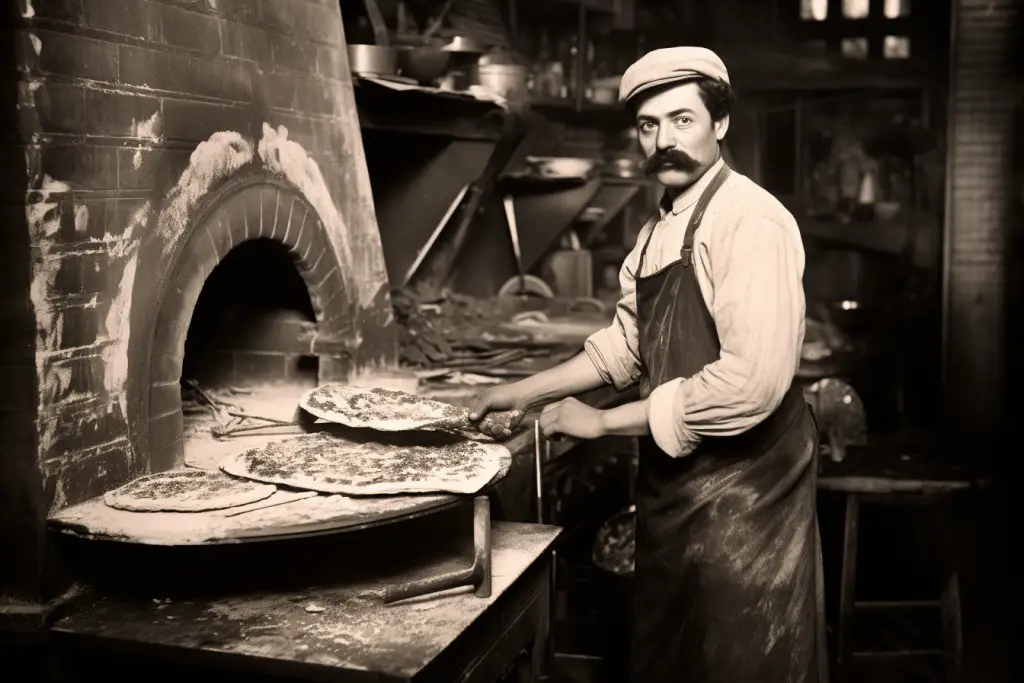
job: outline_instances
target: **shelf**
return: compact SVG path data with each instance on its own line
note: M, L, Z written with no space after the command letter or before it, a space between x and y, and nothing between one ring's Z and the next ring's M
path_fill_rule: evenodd
M532 99L530 103L532 107L540 109L567 109L576 110L576 100L569 98L539 98ZM617 103L609 104L584 101L582 108L583 111L592 111L625 114L625 108L621 105Z
M580 109L576 109L576 103L574 99L538 99L531 101L531 108L536 112L550 118L577 125L592 125L596 124L602 127L611 124L624 127L634 124L624 107L619 104L602 104L584 101Z
M494 102L478 99L467 93L443 92L430 89L405 86L400 89L353 75L354 90L361 129L441 136L459 139L497 141L501 136L502 124L505 114L504 109Z
M827 244L843 247L896 256L906 253L913 232L935 226L937 218L918 212L908 211L888 220L877 219L869 221L844 223L837 220L826 220L806 218L797 218L800 229L805 238L815 239Z
M517 0L517 13L522 16L553 18L572 18L578 16L581 0ZM588 14L599 16L614 16L616 12L614 0L585 0L585 8Z

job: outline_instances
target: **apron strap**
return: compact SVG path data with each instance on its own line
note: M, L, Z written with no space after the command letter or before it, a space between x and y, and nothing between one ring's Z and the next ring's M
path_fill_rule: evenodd
M693 259L692 254L695 234L712 199L727 179L731 173L731 169L726 163L723 166L702 193L698 200L690 219L686 230L680 254L683 267L691 267Z

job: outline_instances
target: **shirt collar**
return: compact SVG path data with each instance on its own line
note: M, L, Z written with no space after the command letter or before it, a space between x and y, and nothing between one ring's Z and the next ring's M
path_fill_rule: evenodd
M666 217L670 211L673 215L678 215L695 204L701 195L725 163L724 157L720 157L700 178L672 201L666 191L661 200L659 206L662 218Z

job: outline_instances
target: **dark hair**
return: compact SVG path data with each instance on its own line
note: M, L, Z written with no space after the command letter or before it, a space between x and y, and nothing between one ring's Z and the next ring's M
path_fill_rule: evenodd
M696 81L701 99L710 113L712 121L720 121L730 115L735 101L735 94L730 84L720 80L705 77Z
M735 102L735 94L730 84L720 80L707 77L702 77L692 81L683 81L696 83L700 97L714 122L720 121L730 115L733 106ZM653 95L681 85L681 82L673 82L646 90L637 97L628 102L628 108L631 114L635 116L643 99Z

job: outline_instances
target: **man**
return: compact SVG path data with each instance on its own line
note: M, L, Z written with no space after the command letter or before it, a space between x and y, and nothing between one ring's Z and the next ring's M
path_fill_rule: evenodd
M731 171L720 156L733 97L727 70L716 54L700 47L655 50L634 63L621 78L620 98L633 112L648 171L667 189L659 212L642 230L619 275L622 293L613 325L589 337L583 353L557 367L516 383L490 389L477 397L470 416L478 422L490 411L527 408L546 403L539 420L545 436L591 439L607 435L636 435L641 447L636 490L637 513L632 678L633 683L793 683L826 680L815 496L816 427L799 388L792 385L804 333L803 248L795 219L777 200L745 177ZM638 382L643 400L602 411L568 397L611 383L621 390ZM511 432L494 426L494 437L505 438Z

